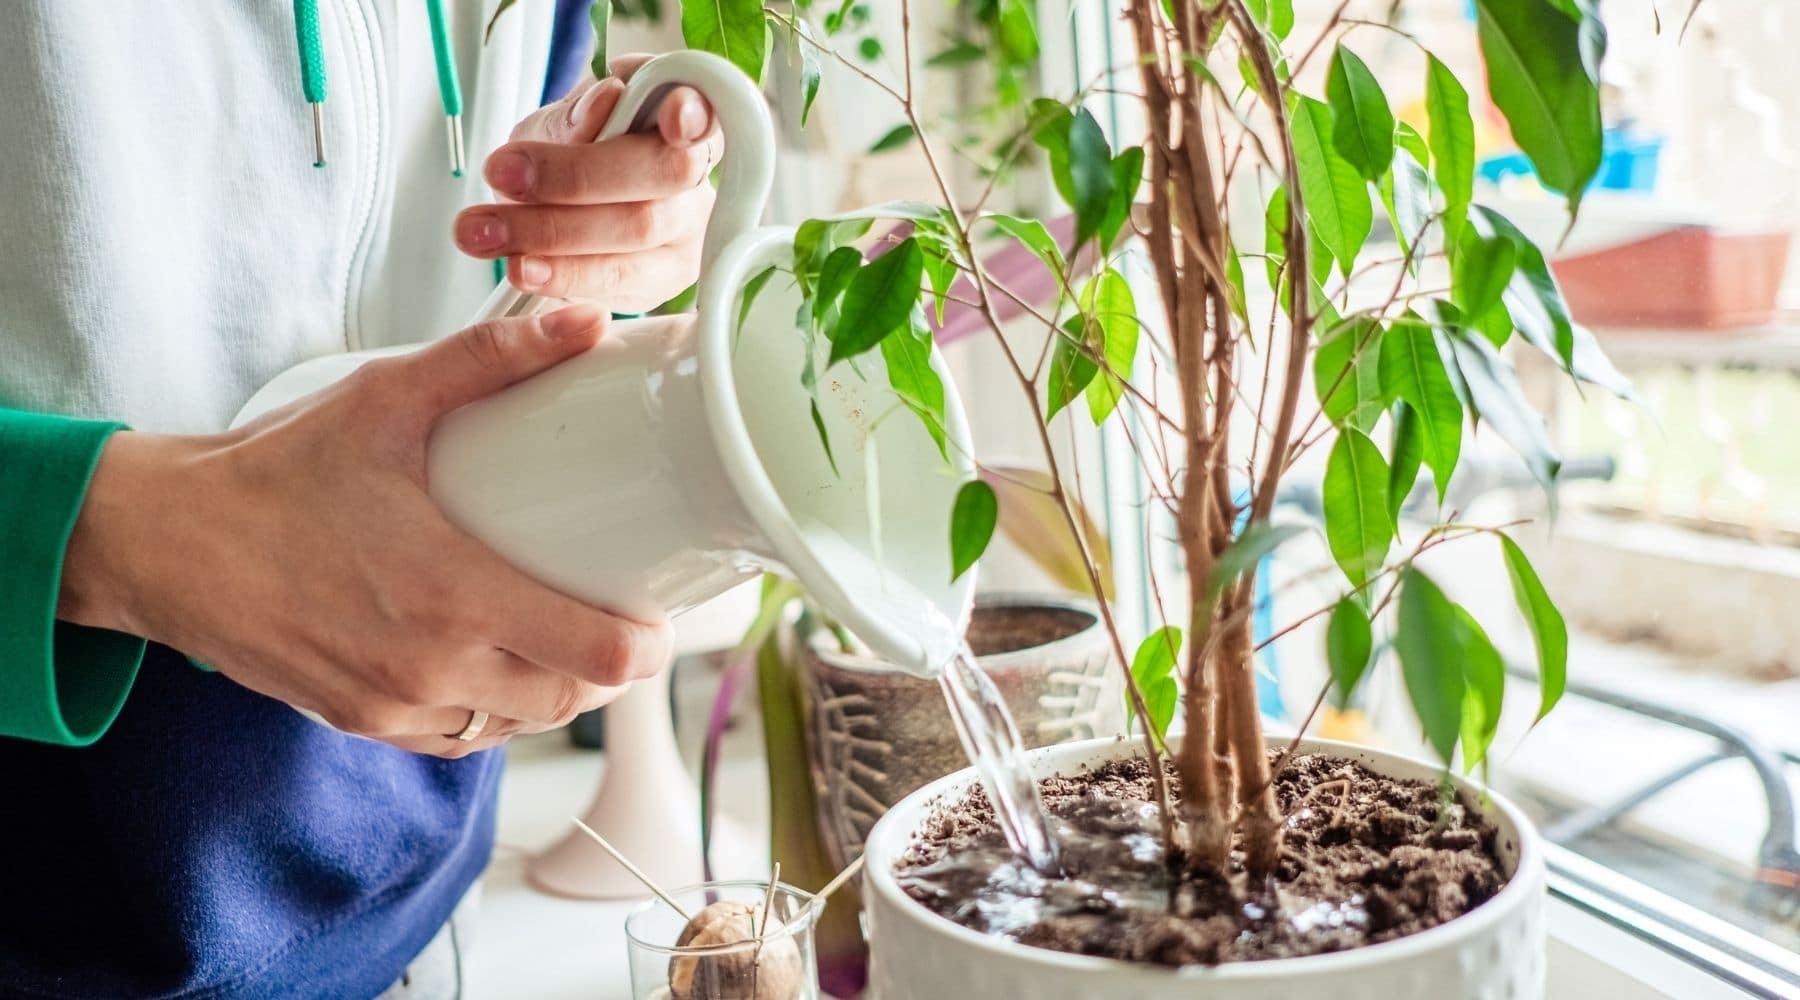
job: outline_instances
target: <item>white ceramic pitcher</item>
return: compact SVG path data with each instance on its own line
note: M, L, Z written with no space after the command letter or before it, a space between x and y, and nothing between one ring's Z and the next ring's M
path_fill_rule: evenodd
M678 84L694 87L711 102L726 137L718 197L707 229L695 313L614 322L593 350L446 416L429 441L429 492L450 519L536 579L599 607L635 618L682 612L765 570L788 572L882 658L929 675L947 658L938 615L965 622L973 591L973 572L952 583L948 531L955 492L974 473L967 420L940 356L931 361L945 384L948 462L915 416L899 412L878 352L827 369L823 337L817 347L819 409L838 464L834 471L818 439L800 377L807 342L795 320L802 299L791 275L793 228L757 226L772 184L774 132L761 93L740 70L714 55L685 50L654 58L634 75L599 138L653 128L658 100ZM235 421L239 425L336 380L372 358L413 350L414 346L325 357L304 363L275 378L248 402ZM501 284L476 319L527 314L559 305ZM781 267L759 292L739 332L739 307L744 283L771 266Z

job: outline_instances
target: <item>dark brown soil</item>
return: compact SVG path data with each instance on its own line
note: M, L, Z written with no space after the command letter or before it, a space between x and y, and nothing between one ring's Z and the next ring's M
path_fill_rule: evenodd
M1349 759L1302 754L1290 762L1276 781L1278 801L1288 819L1279 868L1267 885L1251 886L1240 869L1229 885L1217 878L1171 877L1161 851L1146 762L1140 758L1111 762L1093 771L1040 782L1046 808L1061 820L1063 876L1046 880L1022 868L1006 851L981 793L934 815L913 848L896 867L903 890L928 908L967 926L1059 951L1176 966L1292 957L1337 951L1406 936L1451 920L1490 899L1506 882L1495 851L1496 834L1471 807L1448 797L1435 785L1380 776Z
M974 610L965 637L977 658L1040 646L1076 634L1094 623L1093 615L1076 609L1023 605L977 606Z

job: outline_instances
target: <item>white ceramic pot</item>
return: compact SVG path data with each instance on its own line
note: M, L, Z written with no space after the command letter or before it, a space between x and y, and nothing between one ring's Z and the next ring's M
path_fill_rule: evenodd
M635 73L600 138L654 127L656 101L678 84L695 87L711 101L726 139L719 194L706 234L696 313L613 322L601 344L585 354L452 413L436 429L427 452L430 493L451 520L539 580L599 607L642 619L681 612L765 570L791 571L818 601L889 662L925 672L939 667L948 651L926 649L933 613L962 621L973 597L974 573L952 582L946 527L957 488L974 473L969 429L949 374L934 351L932 363L944 382L949 460L910 414L879 420L897 404L878 353L826 370L827 343L817 337L818 407L836 455L835 471L818 439L800 380L807 343L795 320L801 298L789 271L776 271L739 327L741 293L747 282L771 266L791 267L792 228L757 228L774 172L775 137L761 93L741 71L716 56L685 50L655 58ZM371 359L414 347L317 358L281 374L253 397L234 422L240 425L341 378ZM527 314L557 305L501 285L476 319Z
M1068 954L1026 946L969 930L927 910L903 894L893 874L894 863L910 846L931 808L965 794L976 779L966 769L919 789L891 809L868 836L863 890L871 951L872 1000L939 1000L982 997L1057 1000L1283 1000L1304 996L1340 1000L1539 1000L1544 994L1545 945L1544 922L1545 868L1540 837L1517 807L1492 793L1484 816L1498 829L1497 850L1510 880L1496 896L1454 921L1413 935L1353 950L1309 957L1174 969ZM1037 774L1075 773L1102 762L1138 753L1139 742L1109 738L1040 749L1029 754ZM1356 761L1388 776L1436 781L1442 769L1398 754L1330 741L1310 740L1301 743L1301 752L1324 752ZM1470 802L1478 799L1482 789L1472 781L1454 779Z

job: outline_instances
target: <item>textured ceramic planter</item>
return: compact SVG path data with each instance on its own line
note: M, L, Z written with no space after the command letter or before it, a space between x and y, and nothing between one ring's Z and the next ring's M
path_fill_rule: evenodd
M807 736L824 840L836 868L859 856L864 839L885 810L925 783L968 766L937 683L898 673L872 659L842 653L829 633L820 633L803 647L810 715ZM984 628L993 644L1016 648L979 656L978 661L1000 690L1029 748L1082 740L1117 729L1122 709L1110 642L1090 601L1060 595L993 593L977 597L971 634Z
M975 778L966 770L921 788L889 811L868 837L863 891L871 951L871 996L878 1000L944 1000L951 997L1015 997L1036 1000L1274 1000L1308 996L1336 1000L1540 1000L1544 992L1545 947L1544 918L1545 872L1541 840L1520 810L1494 795L1484 813L1498 830L1497 851L1510 880L1500 893L1460 918L1418 934L1357 949L1311 957L1173 969L1053 952L983 935L931 913L902 893L892 871L896 860L907 850L932 807L965 794ZM1073 774L1103 761L1137 753L1140 744L1107 738L1035 751L1031 756L1039 774ZM1400 755L1342 743L1314 740L1301 743L1302 752L1323 752L1351 759L1388 776L1436 781L1441 769ZM1479 800L1480 786L1459 777L1455 782L1468 801Z

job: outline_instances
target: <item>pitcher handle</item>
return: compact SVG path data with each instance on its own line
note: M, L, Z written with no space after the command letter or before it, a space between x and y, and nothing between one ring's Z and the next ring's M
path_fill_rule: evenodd
M682 50L653 57L636 71L595 141L610 139L629 133L655 130L657 109L662 99L677 86L693 87L711 104L725 141L717 196L705 232L700 267L702 275L712 268L718 256L735 237L757 226L770 193L774 175L775 133L761 90L743 71L724 58L698 50ZM559 300L519 291L504 279L487 299L472 322L533 313L553 306Z

